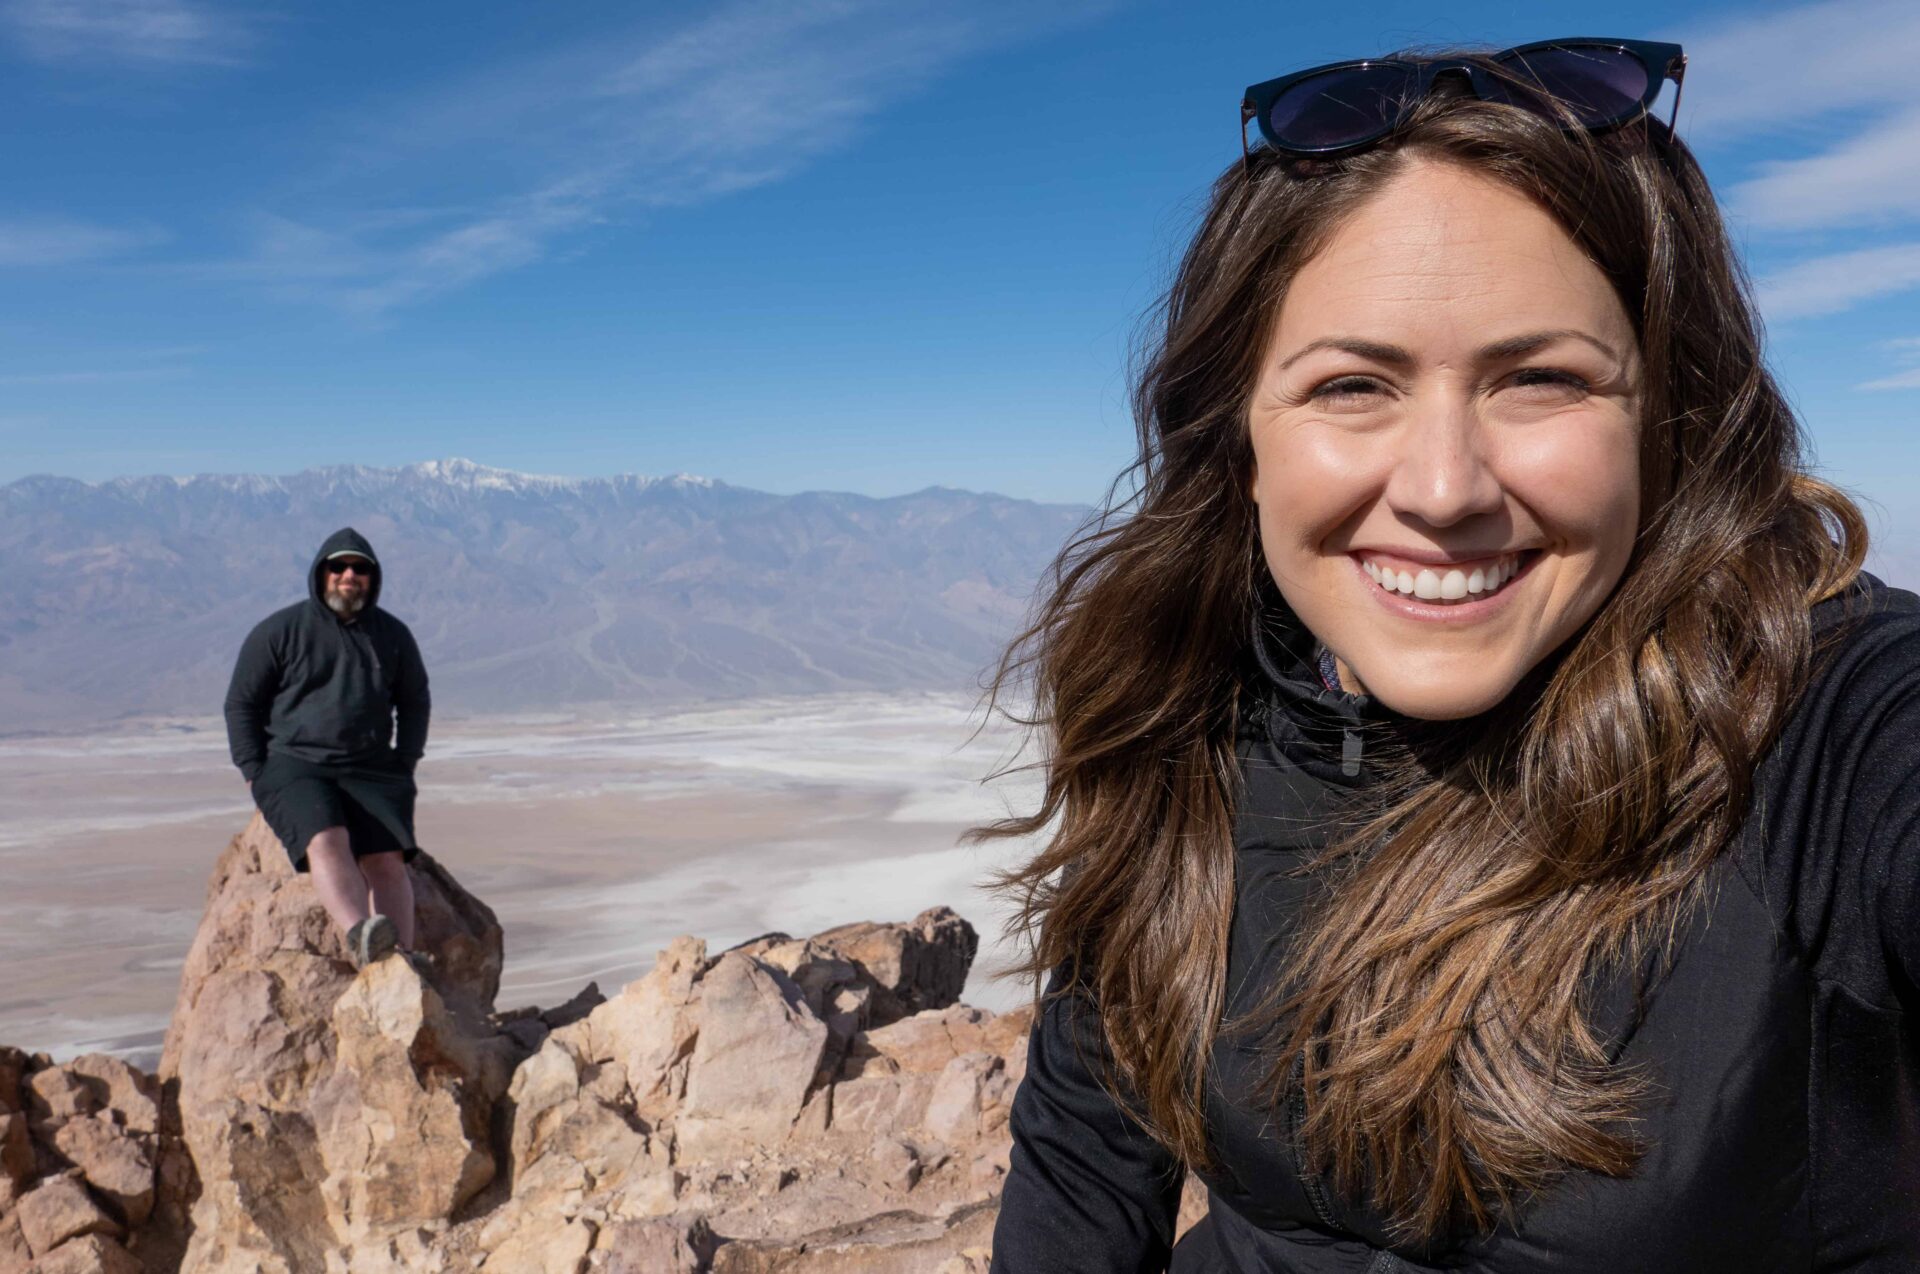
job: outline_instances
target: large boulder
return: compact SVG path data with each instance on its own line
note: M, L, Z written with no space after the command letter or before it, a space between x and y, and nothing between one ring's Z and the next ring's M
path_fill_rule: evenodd
M783 1140L800 1115L820 1067L828 1036L826 1024L810 1009L795 982L778 969L737 951L724 954L702 981L700 1024L690 1062L685 1101L678 1126L683 1141L709 1148L718 1142L772 1144Z
M811 996L816 1011L825 1016L834 992L845 987L858 1003L861 1028L881 1026L932 1009L943 1009L958 1002L979 946L973 926L946 906L930 908L906 924L862 922L832 928L800 943L779 933L743 945L740 950L783 968Z
M504 1093L517 1056L509 1039L458 1020L408 962L389 958L364 970L334 1004L335 1066L308 1096L316 1148L327 1173L319 1185L335 1240L352 1248L449 1216L492 1180L496 1167L489 1140L494 1102Z
M215 866L202 923L188 955L159 1073L176 1094L183 1142L196 1176L186 1268L202 1273L323 1269L329 1252L342 1244L443 1215L492 1176L484 1132L510 1066L487 1021L498 986L504 941L494 914L424 852L411 865L419 942L436 960L430 986L403 961L389 960L356 976L342 937L320 903L309 877L294 872L270 828L256 815ZM451 1161L403 1162L424 1129L405 1122L417 1118L432 1126L434 1153L453 1152ZM419 1192L393 1187L417 1171ZM356 1169L375 1175L356 1187L347 1180Z
M120 1237L125 1230L103 1210L75 1176L48 1177L20 1199L17 1208L17 1217L28 1248L37 1257L44 1256L69 1240L92 1234Z

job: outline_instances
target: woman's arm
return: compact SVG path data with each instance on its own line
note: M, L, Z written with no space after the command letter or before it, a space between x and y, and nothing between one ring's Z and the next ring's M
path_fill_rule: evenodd
M1011 1109L1012 1158L994 1238L993 1274L1142 1274L1166 1269L1172 1245L1182 1174L1178 1161L1144 1131L1136 1119L1100 1082L1110 1058L1093 999L1077 988L1055 996L1063 981L1056 973L1030 1038L1027 1071Z

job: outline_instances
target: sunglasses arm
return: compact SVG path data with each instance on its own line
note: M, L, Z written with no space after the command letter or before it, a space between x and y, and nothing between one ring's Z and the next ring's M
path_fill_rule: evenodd
M1684 85L1684 74L1687 64L1687 57L1683 52L1675 61L1670 70L1676 86L1676 92L1674 102L1670 112L1669 131L1673 135L1677 124L1677 116Z
M1243 155L1243 175L1250 175L1251 169L1250 148L1247 133L1247 125L1255 116L1256 112L1250 101L1244 100L1241 107L1240 127Z

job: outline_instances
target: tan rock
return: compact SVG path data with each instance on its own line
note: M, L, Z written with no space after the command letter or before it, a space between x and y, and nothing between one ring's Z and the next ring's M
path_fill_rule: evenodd
M910 1074L882 1075L875 1074L836 1084L833 1090L832 1129L837 1132L867 1135L909 1135L922 1127L936 1076Z
M921 1177L922 1164L918 1153L912 1145L899 1139L888 1137L875 1142L868 1155L869 1167L875 1181L884 1188L904 1193L911 1190Z
M518 1069L508 1094L513 1201L519 1207L547 1218L555 1201L595 1193L616 1195L627 1215L652 1215L672 1210L676 1189L667 1151L634 1126L624 1112L593 1097L581 1087L573 1059L563 1046L551 1042Z
M957 1207L943 1217L890 1209L872 1217L786 1239L765 1239L724 1243L717 1251L712 1266L713 1274L929 1274L957 1254L987 1252L998 1207L991 1201Z
M195 1003L183 1022L178 1017L170 1028L184 1127L190 1142L195 1137L196 1113L226 1099L244 1100L273 1110L300 1105L307 1090L331 1066L333 1047L329 1018L333 1000L350 982L342 975L315 996L311 965L332 966L315 958L294 956L271 969L238 967L213 973L198 990Z
M17 1216L9 1211L0 1213L0 1274L15 1274L26 1269L32 1260L32 1255L20 1228Z
M0 1114L0 1208L10 1203L25 1189L35 1167L35 1157L28 1130L27 1116L23 1113Z
M28 1267L27 1274L142 1274L142 1263L119 1243L97 1234L90 1234L62 1244L41 1257Z
M600 1231L593 1255L595 1274L697 1274L708 1269L717 1243L713 1234L703 1217L619 1222Z
M123 1224L130 1228L141 1226L152 1212L155 1193L154 1164L149 1150L132 1134L109 1123L103 1115L71 1119L59 1127L52 1142L56 1151L82 1173L87 1183Z
M728 953L702 977L699 1032L690 1061L685 1102L676 1126L683 1143L694 1154L711 1153L728 1136L765 1146L783 1138L802 1109L818 1069L828 1037L826 1025L809 1009L797 986L785 974L746 955Z
M92 1114L101 1104L93 1091L82 1079L63 1067L51 1067L32 1072L26 1079L24 1097L30 1125L38 1136L50 1136L53 1127L68 1119Z
M364 969L334 1006L332 1018L337 1041L336 1069L313 1090L310 1101L317 1146L327 1174L321 1188L335 1232L344 1242L382 1241L395 1231L446 1218L494 1177L495 1166L488 1139L493 1103L506 1089L509 1065L506 1042L479 1023L461 1023L407 961L392 958Z
M487 1256L483 1268L493 1274L579 1274L585 1268L587 1255L594 1243L596 1232L594 1226L578 1220L556 1223L550 1219L546 1224L525 1227L516 1231Z
M865 979L859 966L842 957L829 946L813 939L794 939L782 934L771 934L731 949L779 969L793 981L817 1016L826 1017L830 1001L836 992L863 984Z
M121 1059L110 1055L97 1053L80 1056L64 1068L92 1090L102 1112L112 1116L112 1122L139 1134L157 1134L160 1130L159 1086L157 1080L139 1071Z
M49 1177L19 1199L16 1212L27 1247L38 1259L69 1240L90 1234L118 1237L124 1231L89 1195L84 1186L74 1176Z
M856 965L874 990L867 1026L878 1026L927 1010L947 1007L958 1001L979 944L973 927L947 907L933 907L905 925L864 923L842 926L814 936L813 943Z
M570 1046L583 1062L619 1062L637 1111L655 1117L672 1111L681 1096L698 1029L697 986L707 966L705 942L689 937L677 937L658 955L654 970L593 1010L583 1021L557 1030L554 1036Z
M333 1165L352 1163L383 1173L403 1172L390 1145L414 1137L404 1119L432 1113L437 1131L471 1146L475 1098L467 1091L472 1074L426 1047L419 1058L401 1060L406 1048L381 1033L397 1023L362 1004L359 1040L369 1052L358 1069L337 1060L335 1006L354 984L354 969L307 876L296 875L265 822L256 816L220 857L210 881L206 911L187 958L161 1064L160 1079L178 1082L181 1135L194 1169L178 1197L197 1192L184 1267L198 1274L304 1274L329 1268L327 1254L338 1248L335 1221L355 1226L382 1212L382 1198L415 1190L384 1176L328 1196L321 1188ZM411 866L421 944L435 955L434 990L443 1013L483 1024L498 986L502 941L495 917L424 853ZM464 1150L450 1164L437 1158L421 1175L417 1197L451 1197L481 1175ZM466 1059L482 1071L489 1101L505 1083L505 1059ZM371 1095L397 1103L362 1120L350 1105Z
M275 1110L253 1102L227 1098L182 1113L193 1132L192 1153L201 1192L191 1212L192 1232L182 1268L197 1274L302 1274L326 1268L325 1254L334 1244L334 1235L319 1185L324 1173L310 1117L298 1110Z
M842 1072L852 1077L862 1074L876 1057L892 1065L879 1067L881 1074L896 1070L922 1074L938 1074L958 1054L986 1050L986 1034L993 1015L968 1006L958 1005L939 1010L929 1010L862 1033L854 1038Z
M545 1116L555 1108L578 1097L580 1090L579 1061L558 1041L550 1038L533 1056L525 1060L514 1072L507 1093L507 1107L510 1124L510 1160L515 1175L522 1173L535 1157L542 1140L541 1126Z
M982 1045L984 1049L1010 1058L1016 1051L1024 1054L1027 1041L1033 1026L1035 1011L1033 1004L1029 1002L1009 1011L993 1016L982 1026Z
M28 1057L21 1049L8 1046L0 1046L0 1114L24 1112L24 1100L19 1087L28 1070Z
M977 1138L983 1130L982 1116L987 1104L988 1083L1004 1068L1003 1058L984 1052L971 1052L953 1058L941 1072L932 1089L924 1118L924 1126L933 1136L952 1144Z

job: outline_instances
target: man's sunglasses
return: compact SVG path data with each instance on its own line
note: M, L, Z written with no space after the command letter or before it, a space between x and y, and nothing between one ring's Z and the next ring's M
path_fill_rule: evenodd
M1679 44L1584 37L1528 43L1478 60L1455 58L1420 61L1392 58L1349 61L1315 67L1247 88L1242 105L1243 158L1251 161L1246 124L1255 122L1268 148L1285 156L1332 157L1365 147L1396 131L1442 75L1462 79L1481 100L1520 106L1593 132L1614 128L1643 116L1657 99L1666 78L1676 84L1672 117L1676 119L1686 58Z
M327 562L325 568L328 574L337 575L353 572L364 578L370 578L373 572L373 564L363 561L340 560Z

